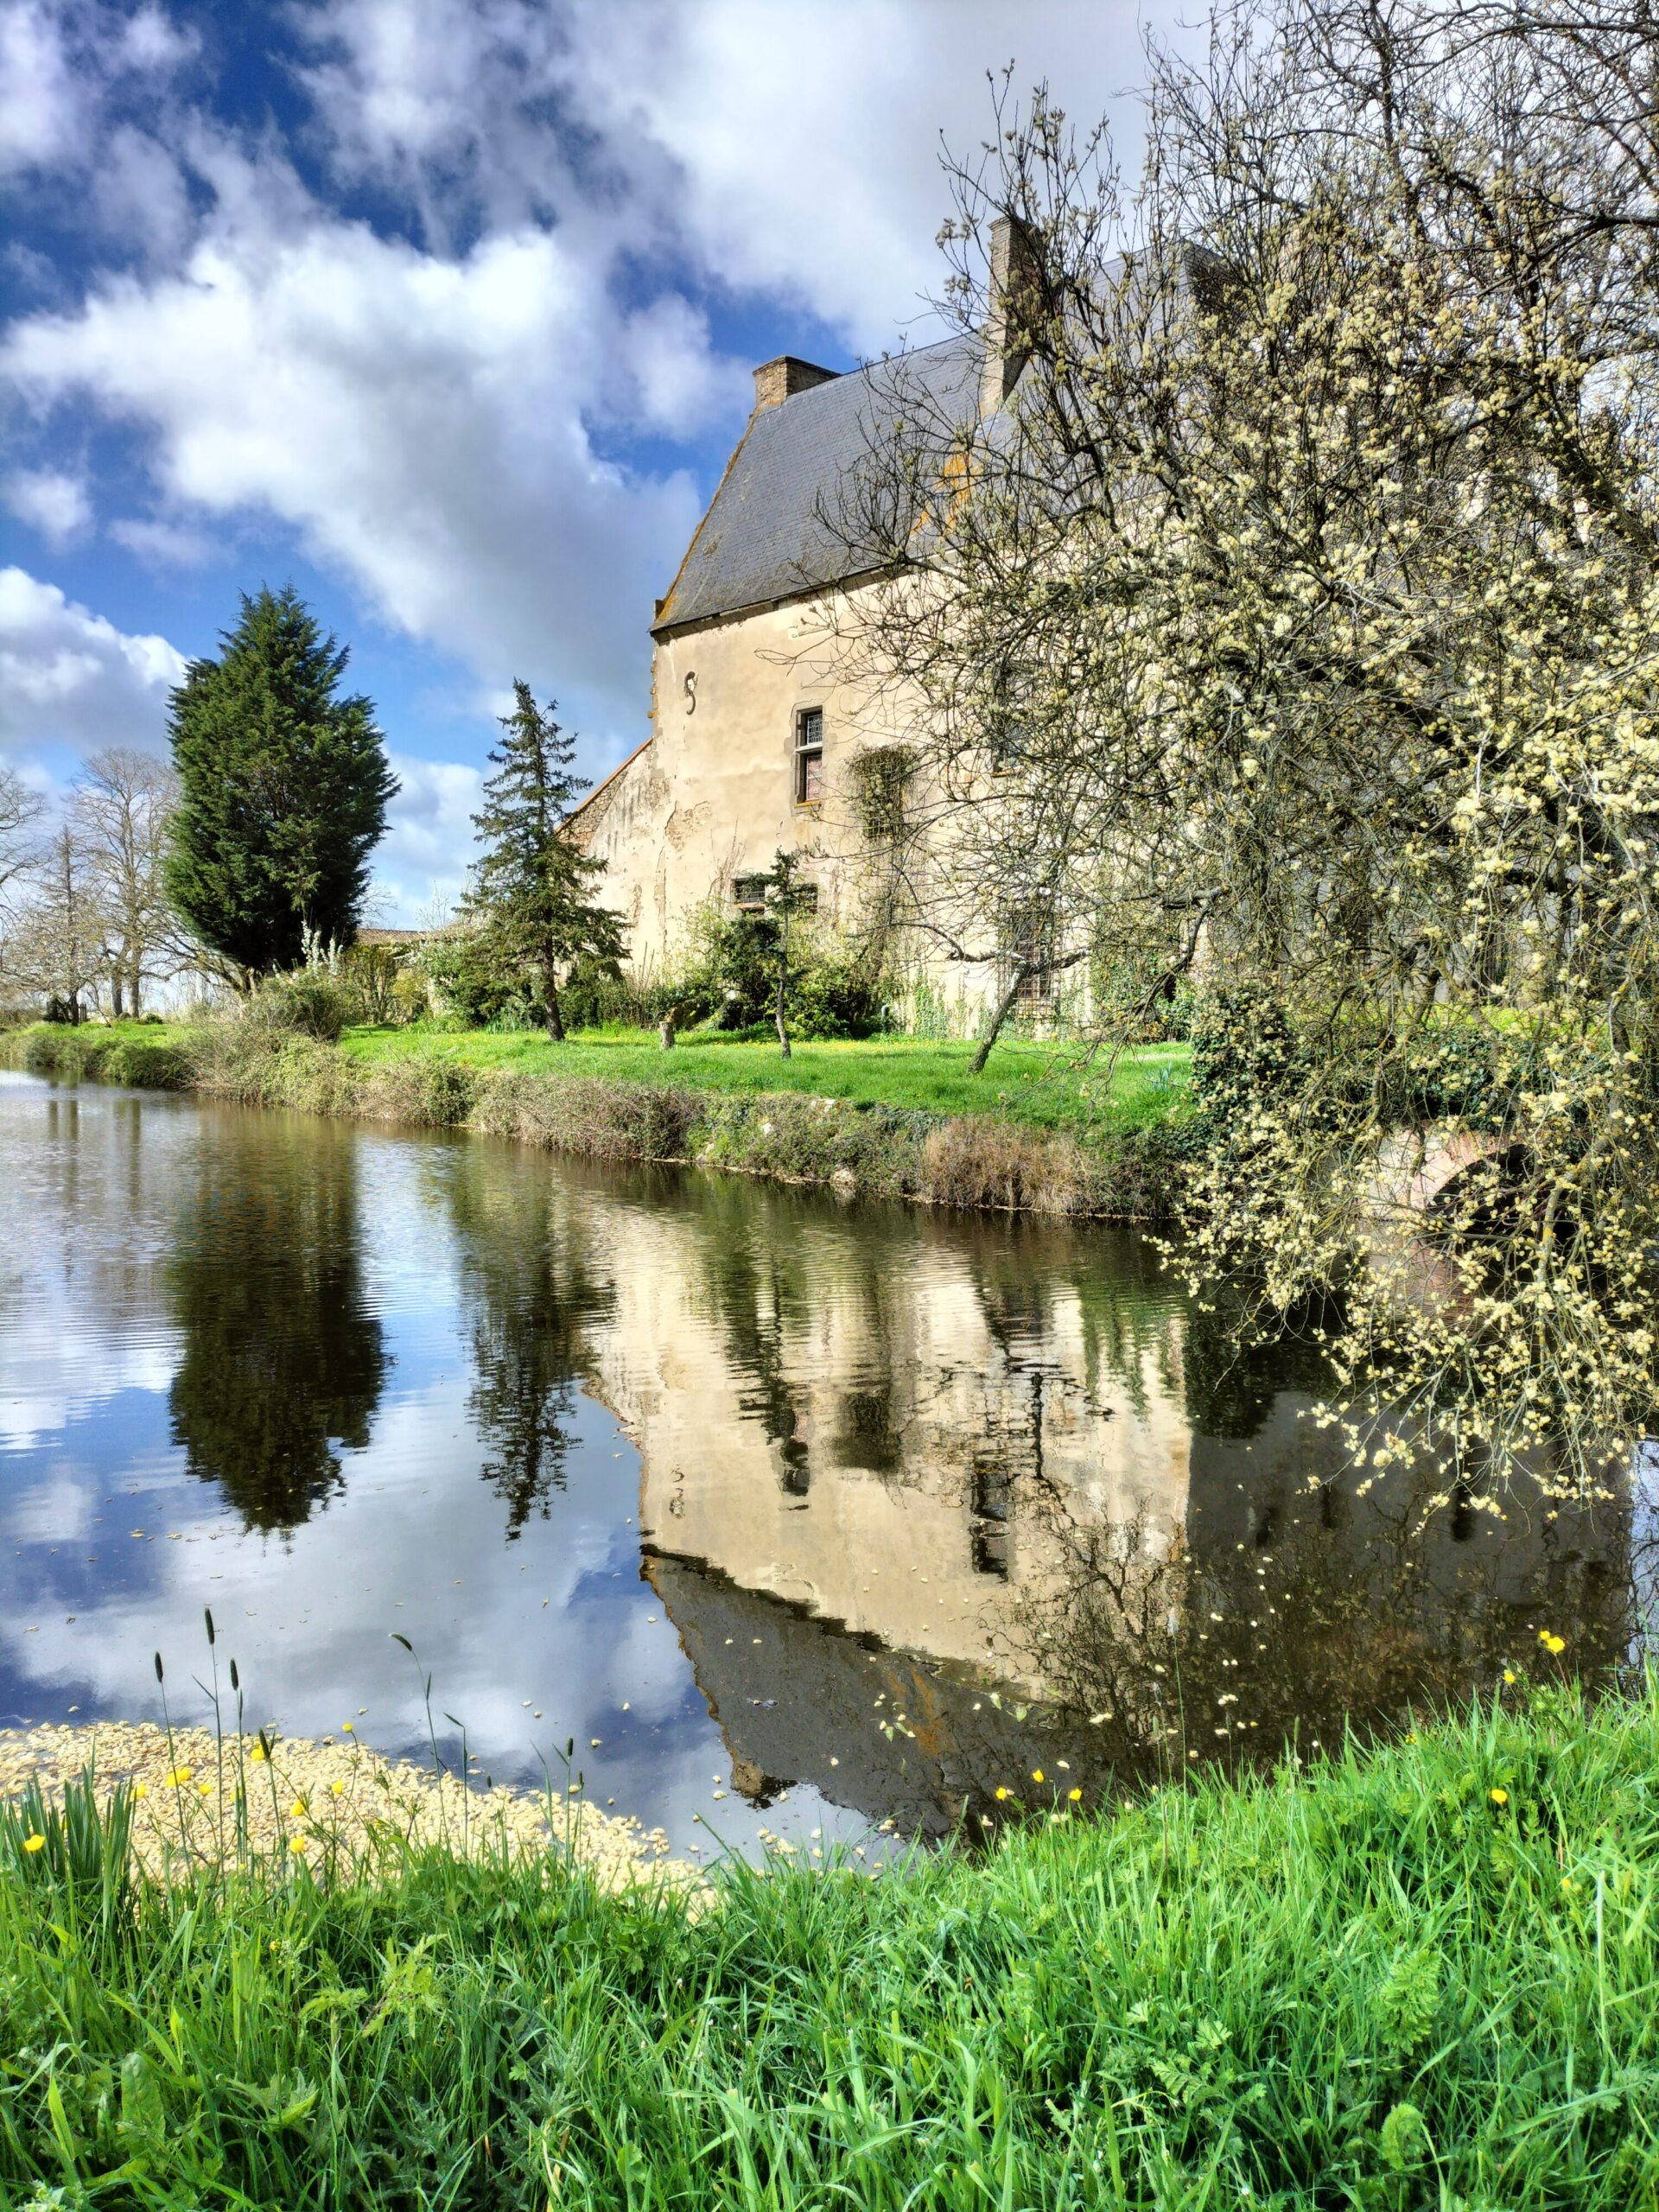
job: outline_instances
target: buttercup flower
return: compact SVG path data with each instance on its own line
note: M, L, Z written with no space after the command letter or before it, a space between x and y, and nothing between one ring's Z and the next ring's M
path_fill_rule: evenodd
M308 1849L308 1840L303 1836L295 1836L290 1839L289 1848L292 1853L302 1854Z
M1073 1787L1068 1793L1068 1800L1072 1802L1077 1802L1081 1801L1083 1795L1082 1788Z
M44 1847L46 1839L40 1833L33 1833L24 1840L23 1849L29 1853L36 1853Z
M1509 1792L1501 1787L1494 1787L1489 1792L1490 1800L1495 1805L1501 1808L1509 1803Z
M999 1802L1006 1800L1009 1796L1009 1792L1007 1787L999 1785L995 1789L995 1796Z
M1032 1779L1040 1784L1046 1778L1042 1769L1033 1770Z

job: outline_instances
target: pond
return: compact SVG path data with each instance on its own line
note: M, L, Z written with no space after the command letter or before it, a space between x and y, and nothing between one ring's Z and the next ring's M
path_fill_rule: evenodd
M1646 1497L1559 1512L1522 1492L1424 1511L1431 1484L1395 1469L1368 1488L1332 1430L1306 1418L1324 1379L1308 1345L1243 1355L1135 1234L857 1205L733 1179L577 1165L474 1136L410 1132L0 1076L0 1163L10 1224L0 1255L0 1726L162 1715L151 1655L164 1654L174 1719L201 1719L205 1605L243 1677L250 1722L418 1753L432 1727L499 1781L559 1776L568 1738L590 1798L665 1829L678 1851L753 1850L770 1834L810 1851L872 1830L935 1836L1081 1789L1085 1803L1206 1762L1261 1762L1487 1688L1548 1629L1592 1677L1628 1662L1650 1577Z

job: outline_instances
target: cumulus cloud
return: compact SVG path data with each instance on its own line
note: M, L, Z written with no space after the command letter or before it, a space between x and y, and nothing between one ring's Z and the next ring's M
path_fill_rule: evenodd
M474 854L473 817L482 803L482 775L471 765L421 760L393 750L388 756L401 788L390 806L387 833L374 858L379 900L411 925L416 913L433 903L449 912L463 890Z
M53 440L78 409L136 429L154 512L116 521L110 537L149 562L184 563L212 551L214 523L274 522L385 621L497 684L519 674L567 697L601 760L618 756L640 712L647 622L697 519L702 487L661 457L663 440L694 445L705 474L742 419L748 365L721 354L709 319L738 301L832 327L855 351L887 346L939 270L931 243L944 201L935 131L971 148L990 115L984 75L1017 41L1020 84L1046 73L1082 118L1138 75L1140 9L1033 0L1014 16L1002 0L829 0L785 14L763 0L315 0L271 15L277 55L311 106L291 143L207 105L187 11L76 0L0 0L0 81L25 88L14 114L0 92L0 143L15 165L79 181L86 223L121 242L121 268L85 276L72 302L19 316L0 346L0 369L36 412L43 465L13 480L33 517L66 537L87 521ZM346 194L381 211L375 226L341 212ZM1166 21L1174 0L1145 0Z
M15 472L4 481L3 498L9 511L32 527L53 546L60 546L86 533L93 523L92 507L84 476L49 467Z
M695 522L699 500L689 474L640 478L600 454L585 424L635 385L634 413L682 410L708 367L706 330L683 320L681 337L704 354L671 374L661 366L662 327L646 320L619 319L595 271L571 255L560 232L533 230L486 238L460 260L442 258L356 226L320 217L285 238L226 235L198 247L183 274L162 282L111 281L71 314L34 317L13 327L3 356L11 378L41 404L80 393L150 432L149 467L162 493L185 513L260 510L295 526L315 559L351 577L387 620L499 676L550 673L623 715L653 594Z
M134 10L87 0L0 0L0 174L87 166L99 147L98 123L108 97L137 81L149 99L195 53L198 40L158 5L145 5Z
M164 637L123 632L105 618L67 599L62 591L14 566L0 569L0 743L25 749L60 743L79 750L118 742L157 747L163 741L167 695L184 677L186 660Z
M772 0L570 0L558 9L493 0L320 0L300 18L320 59L305 75L340 174L403 188L429 226L556 212L569 218L573 195L625 205L638 245L680 258L689 274L742 291L787 296L867 352L885 347L942 274L931 245L949 202L938 167L939 136L970 156L992 127L988 73L1012 61L1020 91L1045 78L1081 122L1095 119L1142 77L1141 34L1177 29L1176 0L1029 0L1015 13L1001 0L954 0L949 8L907 0L825 0L782 14ZM550 111L574 125L581 157L566 153ZM1116 119L1133 139L1137 111L1125 103Z
M186 524L156 517L118 518L109 525L110 537L152 566L177 569L204 567L217 550L210 534Z
M13 172L57 160L74 142L80 99L59 23L40 0L11 0L0 10L0 171Z

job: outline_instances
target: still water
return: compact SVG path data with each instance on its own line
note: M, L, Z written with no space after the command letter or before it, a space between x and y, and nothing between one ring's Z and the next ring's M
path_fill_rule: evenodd
M1399 1473L1363 1490L1332 1433L1305 1418L1322 1376L1307 1347L1243 1357L1135 1236L861 1206L697 1174L602 1170L468 1136L411 1134L0 1074L0 1725L161 1714L151 1654L164 1653L175 1719L201 1719L205 1605L241 1669L251 1721L312 1737L341 1727L395 1754L426 1742L425 1675L440 1741L466 1740L494 1778L534 1780L573 1738L589 1797L665 1828L679 1850L752 1849L768 1830L809 1850L885 1822L927 1835L999 1814L999 1784L1033 1802L1080 1788L1087 1802L1183 1765L1262 1759L1487 1686L1548 1627L1592 1675L1630 1658L1649 1541L1641 1498L1555 1515L1525 1494L1423 1513L1427 1486Z

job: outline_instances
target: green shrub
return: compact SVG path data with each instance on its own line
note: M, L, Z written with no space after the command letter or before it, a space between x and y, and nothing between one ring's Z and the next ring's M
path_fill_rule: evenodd
M259 984L244 1007L241 1019L249 1025L328 1042L336 1042L346 1027L362 1017L361 997L350 983L320 968L308 967L268 979Z

